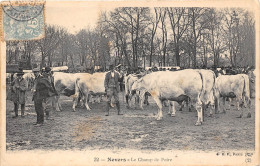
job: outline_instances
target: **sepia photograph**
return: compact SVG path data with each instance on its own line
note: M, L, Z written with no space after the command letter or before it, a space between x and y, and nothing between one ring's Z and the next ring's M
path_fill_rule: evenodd
M259 35L259 1L250 0L228 1L139 1L74 1L10 0L1 2L1 31L1 96L1 130L0 166L26 165L250 165L254 166L259 165Z

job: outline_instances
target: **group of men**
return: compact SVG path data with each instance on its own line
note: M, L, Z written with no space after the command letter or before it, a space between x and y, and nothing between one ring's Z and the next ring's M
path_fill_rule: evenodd
M35 124L33 125L37 126L41 126L44 122L44 111L46 115L46 120L52 119L48 116L50 116L51 105L51 99L50 97L57 95L57 94L54 87L54 79L51 72L51 68L50 67L46 67L40 71L40 69L33 69L33 72L35 76L34 85L32 89L33 94L33 98L32 99L34 102L35 109L37 116L37 120ZM17 77L12 81L11 86L12 86L11 91L11 99L14 103L14 109L15 115L12 117L17 119L18 115L18 108L20 104L21 106L21 116L24 117L24 113L26 98L26 92L28 85L27 81L23 78L24 73L22 70L16 73Z
M41 70L37 68L33 69L34 77L35 75L34 85L32 89L33 95L32 99L34 102L35 109L37 116L37 120L34 126L43 126L44 120L54 120L50 116L50 112L53 108L52 101L54 96L58 95L56 89L55 91L54 78L50 67L46 67ZM115 67L112 65L109 66L110 71L106 73L104 84L105 90L107 97L107 102L105 112L106 110L106 116L109 116L109 112L111 105L111 99L114 98L114 99L118 113L118 115L123 115L120 110L119 96L118 94L120 90L119 81L120 77L118 72L115 71ZM16 73L17 77L12 81L11 86L12 86L11 93L12 98L11 99L14 103L14 110L15 114L12 118L18 118L18 108L21 104L21 116L24 117L25 104L26 100L26 90L28 89L28 85L27 81L23 78L24 72L20 71ZM45 112L45 118L43 117Z

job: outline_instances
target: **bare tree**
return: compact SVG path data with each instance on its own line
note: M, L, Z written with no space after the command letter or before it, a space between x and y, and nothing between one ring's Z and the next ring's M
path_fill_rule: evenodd
M167 29L165 20L166 16L166 12L167 12L166 10L161 8L160 10L161 16L160 21L161 21L162 37L162 60L163 66L166 66L166 59L167 43Z
M157 9L159 8L154 8L155 16L155 17L153 20L151 16L152 27L151 30L151 34L150 49L150 62L149 64L151 68L152 65L154 49L154 38L157 30L158 24L161 18L161 12L159 12L157 11L162 9L161 8Z
M196 60L197 52L197 48L201 38L199 37L202 35L202 31L204 30L207 25L208 21L209 21L206 16L208 9L209 8L197 8L191 7L193 8L189 8L189 14L191 21L190 28L191 32L192 44L192 64L193 68L196 68L197 66L197 58Z
M64 30L59 27L55 26L47 26L46 29L45 34L45 38L42 39L38 41L36 41L38 48L41 54L41 63L40 67L42 68L45 64L45 58L48 57L48 65L51 66L52 66L52 63L51 56L53 53L53 52L58 46L61 40L60 34L62 34Z
M75 40L77 47L78 45L79 50L80 62L80 66L86 67L86 58L88 51L87 53L88 49L88 37L89 37L87 33L87 31L82 29L82 30L79 31L76 35L76 42Z
M178 66L180 66L180 47L181 39L188 27L191 21L188 16L188 9L186 8L167 8L168 15L170 19L171 28L173 33L173 38L175 54L177 65Z

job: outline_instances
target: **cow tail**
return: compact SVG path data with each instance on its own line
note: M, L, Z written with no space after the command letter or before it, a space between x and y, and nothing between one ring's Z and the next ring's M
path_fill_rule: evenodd
M214 101L215 109L215 113L217 113L219 108L219 103L218 105L219 101L219 95L217 91L216 82L216 74L213 72L212 71L213 75L213 81L214 79L213 86L213 90L212 88L213 92Z
M126 96L129 92L128 88L128 84L129 76L124 75L126 76L124 77L125 83L125 94Z
M201 100L201 95L205 93L205 84L204 86L205 82L203 79L203 77L201 73L201 72L198 71L199 74L201 78L202 84L201 93L200 91L199 97ZM203 102L204 102L204 101L203 100Z
M83 94L80 87L78 81L79 83L80 78L77 78L75 82L75 97L77 98L81 95L79 94ZM77 95L77 93L78 93L78 94Z
M250 99L250 94L249 83L249 79L246 79L249 77L245 77L243 74L242 76L244 80L243 92L242 90L243 93L242 94L243 96L245 101L243 102L251 102L249 101Z

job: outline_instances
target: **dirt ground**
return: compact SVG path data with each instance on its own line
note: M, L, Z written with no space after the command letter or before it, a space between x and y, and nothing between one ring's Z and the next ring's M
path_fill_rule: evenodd
M215 114L213 118L206 115L202 126L194 126L197 119L196 112L188 112L186 107L183 111L177 111L175 118L168 115L168 107L163 107L163 119L159 121L154 120L157 112L157 106L150 97L150 106L144 105L144 110L134 109L126 109L126 105L122 98L123 94L120 97L121 108L124 114L118 117L117 112L113 107L110 112L110 116L105 117L105 102L90 104L92 110L88 111L84 108L77 108L77 112L72 112L72 99L62 96L61 103L64 111L60 112L53 111L51 114L54 120L45 121L44 125L40 127L36 127L32 124L36 122L36 115L33 104L31 100L31 94L28 94L26 106L25 117L21 118L19 109L19 118L12 119L13 114L13 102L7 101L6 120L6 140L7 150L86 150L97 150L106 149L118 151L128 149L148 151L179 150L223 150L228 149L245 150L254 150L255 144L255 102L252 98L252 118L235 118L240 115L233 105L225 114Z

